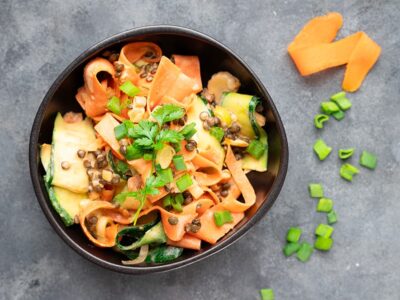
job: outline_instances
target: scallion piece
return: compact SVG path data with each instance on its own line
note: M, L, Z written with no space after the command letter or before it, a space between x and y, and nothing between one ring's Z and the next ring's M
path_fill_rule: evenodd
M332 234L334 230L335 229L331 226L324 224L320 224L316 227L315 231L315 235L320 236L325 238L329 238Z
M127 130L125 126L126 125L122 123L114 127L114 131L115 137L117 140L120 140L126 137L127 135Z
M321 129L322 129L324 125L323 123L324 123L329 120L329 116L325 114L317 114L314 118L314 124L316 128Z
M318 236L314 244L314 248L321 251L328 251L332 248L333 242L333 240L332 239L328 237L329 238Z
M173 173L171 168L167 168L165 169L159 168L157 171L158 176L162 179L162 181L166 183L170 183L173 182Z
M118 115L122 114L121 113L121 109L120 100L118 97L114 96L107 102L107 106L106 106L108 110Z
M261 158L261 157L264 153L266 149L265 150L265 146L261 141L257 140L253 140L248 146L246 149L247 152L252 156L257 159Z
M163 198L163 204L164 208L168 208L173 206L172 205L173 200L171 195L167 195L167 196Z
M300 228L296 227L291 227L287 232L286 240L293 243L298 242L301 236L302 232L302 230Z
M318 139L315 143L313 148L315 152L321 161L325 159L329 155L332 150L332 148L327 145L326 144L322 139Z
M172 160L176 170L180 171L185 170L187 169L186 165L184 161L184 159L182 155L175 155Z
M324 113L330 115L335 112L339 111L340 109L336 103L329 101L325 102L322 102L321 104L321 108Z
M225 223L229 223L233 222L233 217L230 211L225 211L225 210L223 211L218 211L214 212L214 218L215 224L219 227L223 226Z
M349 109L352 105L352 104L346 96L346 93L344 92L340 92L336 94L335 94L330 97L330 100L337 104L340 108L340 109L344 111Z
M333 224L337 222L337 215L335 211L333 210L327 214L327 220L328 224Z
M184 198L182 194L176 194L171 203L173 209L179 212L183 211L182 210L182 205L184 201Z
M340 159L344 160L349 158L354 154L355 148L350 148L346 149L339 149L338 154Z
M297 252L297 257L300 261L305 262L307 262L311 256L314 250L312 246L308 243L307 242L303 242L300 246L299 250Z
M376 168L377 162L377 157L373 154L369 152L365 151L363 151L360 158L360 165L373 170Z
M345 114L345 113L341 110L338 111L331 114L336 120L341 121L343 118L344 120Z
M197 124L193 122L191 123L186 125L180 132L185 138L185 140L189 140L197 131L195 127L196 125Z
M298 251L300 247L300 244L296 242L297 243L293 243L289 242L290 243L287 243L283 249L283 252L286 257L288 257L292 255Z
M340 176L346 180L351 182L353 179L353 175L358 174L359 172L358 168L348 163L344 164L343 164L340 169Z
M327 198L321 198L318 203L317 206L317 211L320 212L327 212L327 213L331 211L333 207L333 201L331 199Z
M324 195L323 188L321 184L314 183L310 183L308 189L309 187L309 192L311 197L314 198L322 198Z
M131 81L127 81L118 88L122 91L127 95L131 97L133 97L140 93L140 89L134 85Z
M220 127L214 126L212 127L211 127L209 131L211 135L215 137L218 141L219 142L221 142L224 136L224 130Z
M193 181L190 175L186 173L178 179L176 180L176 184L179 190L182 192L186 190L188 188L193 184Z
M275 299L273 290L271 289L261 289L260 291L261 299L264 300L273 300Z

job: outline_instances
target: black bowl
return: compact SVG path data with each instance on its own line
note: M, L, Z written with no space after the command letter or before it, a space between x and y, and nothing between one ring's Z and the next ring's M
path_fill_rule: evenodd
M151 26L129 30L113 36L95 45L87 50L70 64L58 77L52 85L43 100L39 108L34 121L31 133L29 148L30 171L33 184L38 201L47 218L55 230L67 244L84 257L97 264L115 271L134 274L141 274L173 270L206 258L222 250L240 238L258 221L262 218L271 207L276 199L283 185L288 165L288 146L284 128L276 108L270 96L258 78L240 58L224 45L205 35L192 30L174 26ZM268 171L263 173L252 172L249 177L256 191L257 197L257 202L251 209L247 211L244 219L230 232L215 245L207 245L200 251L185 251L183 256L175 261L166 264L152 265L125 266L121 264L121 258L119 254L109 249L98 248L92 245L83 234L79 226L65 227L58 215L52 207L47 194L42 177L44 172L39 160L39 144L50 143L54 119L57 112L82 111L74 97L77 90L83 83L83 68L87 62L107 49L120 49L124 44L136 41L151 41L157 43L167 57L174 53L179 54L197 55L200 57L203 80L205 84L213 73L224 70L230 72L239 78L242 84L240 92L255 94L263 99L267 121L265 128L268 134L269 144L269 152Z

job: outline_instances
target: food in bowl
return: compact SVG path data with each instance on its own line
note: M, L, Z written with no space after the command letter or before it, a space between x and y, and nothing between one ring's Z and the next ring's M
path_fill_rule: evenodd
M119 53L107 51L87 63L83 71L84 85L77 90L76 99L84 111L85 116L78 112L58 113L55 119L51 144L42 144L40 153L41 161L45 170L44 180L51 203L66 226L80 225L85 236L97 247L111 248L127 257L122 263L128 265L143 263L165 263L176 259L187 249L196 251L201 250L204 243L214 244L236 226L244 217L244 212L254 205L256 198L255 192L245 173L252 171L263 172L267 170L268 150L267 134L263 128L265 124L260 98L240 93L240 81L232 74L222 70L209 78L207 87L203 88L201 73L201 63L197 56L172 55L170 59L164 56L159 46L150 42L136 42L124 45Z

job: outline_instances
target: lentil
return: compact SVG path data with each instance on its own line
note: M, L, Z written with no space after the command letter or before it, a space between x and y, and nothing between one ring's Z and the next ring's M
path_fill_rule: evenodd
M69 169L71 165L70 164L70 163L66 161L62 161L64 162L61 162L61 165L62 169L67 170Z
M200 120L204 121L208 119L209 115L209 113L205 111L204 111L200 113L199 116Z
M227 197L229 193L229 191L227 190L222 190L220 193L222 197Z
M80 149L80 150L77 151L77 154L79 158L84 158L86 154L86 151Z
M168 218L168 223L172 225L174 225L178 224L178 220L179 221L177 217L172 216Z

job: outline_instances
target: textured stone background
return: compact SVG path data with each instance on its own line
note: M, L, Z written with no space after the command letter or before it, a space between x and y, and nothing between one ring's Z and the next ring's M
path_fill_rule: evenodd
M0 146L2 160L0 187L2 194L0 216L1 249L0 254L0 299L259 299L258 288L273 287L277 299L400 299L400 239L398 233L400 168L400 75L399 70L400 24L400 1L332 1L324 0L302 1L130 1L24 1L0 0ZM246 60L263 81L274 100L285 124L290 146L290 167L282 193L270 213L241 240L221 253L205 261L174 272L143 277L121 275L101 268L80 257L57 236L43 215L34 195L28 169L28 138L35 113L45 93L55 78L74 58L91 45L113 34L130 28L151 24L172 24L186 26L208 34L230 47ZM340 33L341 37L363 29L383 47L383 54L359 92L350 96L354 106L342 122L331 121L321 133L313 129L312 120L320 102L339 90L344 68L338 68L307 78L300 78L286 52L286 46L309 18L335 10L344 15L344 27ZM280 253L288 226L299 225L306 231L305 238L311 241L314 227L326 219L315 211L315 201L308 197L307 184L311 181L321 181L326 187L327 194L334 199L340 221L335 227L335 245L330 253L316 253L306 265L293 258L287 259ZM352 184L340 180L338 173L340 163L335 152L321 164L312 153L312 143L320 135L336 150L340 147L357 146L357 155L352 160L356 165L360 150L367 149L379 155L379 167L373 172L363 168Z

